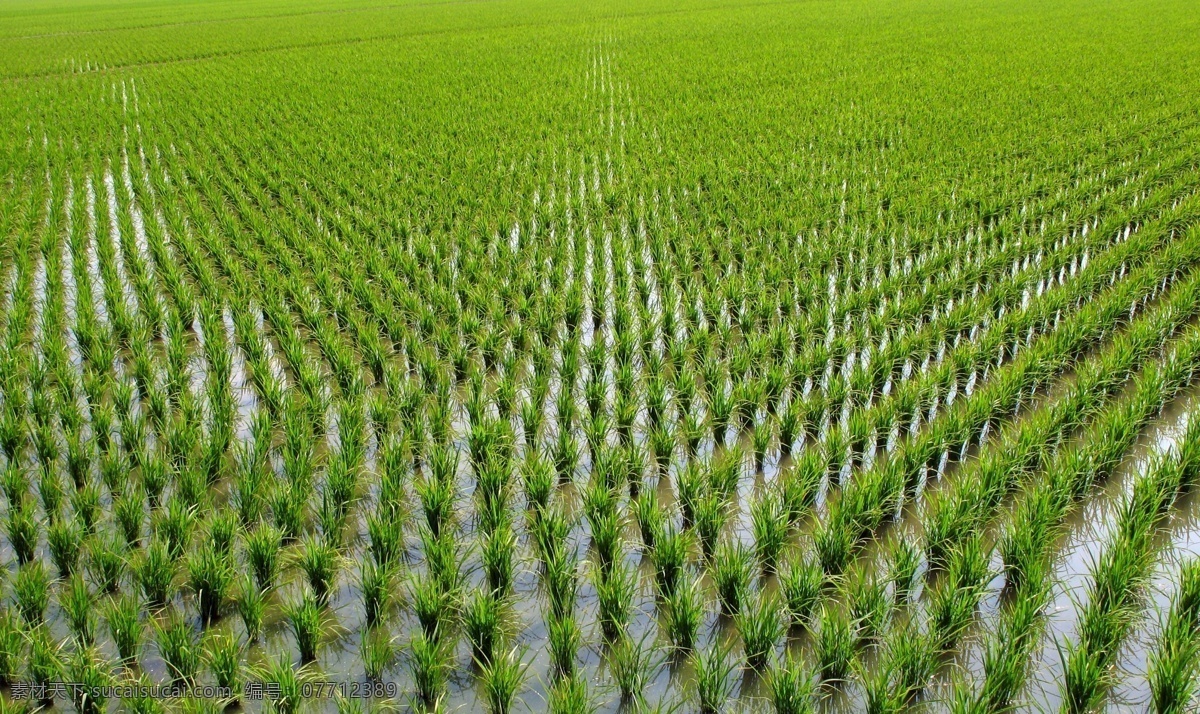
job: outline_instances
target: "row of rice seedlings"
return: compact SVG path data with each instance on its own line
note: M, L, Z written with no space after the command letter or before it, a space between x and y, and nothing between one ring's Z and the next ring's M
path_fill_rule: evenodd
M1150 686L1152 710L1159 714L1181 714L1192 703L1200 680L1197 676L1200 665L1200 562L1191 559L1182 563L1174 580L1176 587L1171 603L1148 661L1147 678Z
M976 467L959 475L951 489L930 500L925 516L923 532L927 558L935 565L944 563L945 555L956 540L968 538L991 520L1005 497L1021 485L1021 475L1040 471L1052 458L1071 430L1087 423L1116 395L1139 366L1191 320L1196 311L1196 295L1200 282L1185 281L1169 294L1166 302L1105 345L1103 354L1093 358L1076 369L1076 377L1067 394L1052 405L1023 421L1018 429L1006 437L1000 448L989 450Z
M1192 490L1200 478L1200 420L1193 419L1177 451L1161 456L1135 481L1131 494L1119 511L1117 525L1113 538L1091 568L1087 604L1077 606L1079 617L1075 641L1062 642L1059 647L1064 664L1064 678L1060 687L1063 712L1094 711L1103 701L1114 680L1115 673L1112 666L1124 641L1138 619L1142 592L1156 558L1155 532L1179 497Z
M929 561L944 574L935 584L929 597L927 638L921 642L931 649L930 655L953 648L970 620L990 573L986 565L987 551L980 549L984 534L976 521L976 527L963 523L953 538L944 539L940 558ZM1074 400L1095 398L1096 384L1114 392L1131 370L1187 319L1186 309L1193 301L1185 287L1182 293L1173 294L1171 302L1132 327L1129 332L1118 337L1111 347L1080 369L1071 395L1051 409L1058 410L1061 404ZM1045 428L1045 420L1034 418L1026 422L1006 440L1003 452L990 451L992 461L982 462L1004 464L1003 459L1030 445L1039 446L1040 441L1029 437L1034 432ZM1173 349L1171 359L1187 364L1188 356L1194 354L1195 336L1185 339ZM892 706L901 706L920 691L891 688L884 690ZM1086 413L1100 411L1105 403L1102 399L1094 404L1084 403ZM1188 370L1176 371L1177 377L1186 377ZM908 633L896 632L895 637L908 638ZM1013 611L1028 615L1019 605ZM885 659L883 667L887 669L892 664ZM1185 315L1176 318L1181 307ZM880 686L887 686L881 675Z
M930 461L976 438L984 426L1012 415L1014 404L1028 391L1046 383L1051 374L1066 367L1072 359L1103 336L1113 322L1127 316L1128 305L1158 292L1164 278L1170 280L1189 262L1189 242L1175 244L1145 268L1133 274L1101 299L1085 306L1065 324L1081 326L1070 332L1055 332L1059 337L1036 342L1002 372L1007 378L993 377L977 392L962 402L963 406L947 413L945 424L939 422L878 466L862 474L831 507L828 516L813 537L828 572L836 572L844 566L856 544L898 506L903 493L914 487L919 476L930 468ZM1099 269L1092 279L1108 280L1108 267L1101 258L1092 266ZM1053 292L1046 295L1050 298L1065 296Z
M1196 345L1195 333L1190 333L1160 366L1153 366L1135 381L1130 398L1109 407L1098 416L1079 445L1061 453L1046 469L1046 476L1019 501L998 542L1004 568L1006 588L1014 594L1004 609L996 630L984 646L984 676L975 693L962 683L955 693L956 706L965 711L1003 711L1022 690L1027 674L1028 654L1039 638L1042 612L1050 596L1048 557L1068 510L1089 492L1096 480L1117 466L1140 432L1168 400L1185 388L1195 371Z

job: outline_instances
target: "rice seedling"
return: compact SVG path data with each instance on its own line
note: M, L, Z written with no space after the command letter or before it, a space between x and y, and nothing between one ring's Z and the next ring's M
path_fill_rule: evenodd
M1197 690L1197 672L1200 665L1200 563L1190 559L1182 565L1175 580L1177 588L1159 633L1158 640L1148 663L1148 679L1151 696L1151 710L1160 714L1173 714L1186 711Z
M515 573L514 554L517 548L517 538L507 521L503 521L484 539L481 551L481 558L489 587L495 592L507 593L511 590Z
M256 641L262 631L266 607L264 592L249 575L244 575L240 581L235 601L235 606L244 628L247 640L251 642Z
M597 618L604 638L611 642L617 641L626 630L631 620L634 600L636 593L636 574L622 563L608 568L596 568L591 571L591 577L597 600Z
M541 580L546 596L551 614L555 617L564 618L574 613L579 584L578 570L579 564L574 554L568 551L565 546L559 546L552 551L550 556L544 563L544 568L541 574Z
M546 626L552 670L558 678L571 678L576 672L576 661L582 640L582 634L574 615L569 615L561 618L550 617L546 622Z
M169 546L156 538L150 542L134 562L132 570L135 580L148 604L154 608L162 608L173 598L176 588L176 578L177 566L169 552Z
M689 539L686 531L679 531L668 521L664 520L661 526L655 529L652 548L650 555L660 596L667 598L675 594L680 585L688 558Z
M99 534L91 540L88 550L88 570L102 592L109 594L119 591L122 574L125 569L125 560L123 547L112 534Z
M9 685L16 681L19 672L18 666L25 656L26 639L18 624L8 609L0 611L0 684Z
M716 585L717 596L722 612L728 615L734 615L741 611L742 606L748 594L753 576L753 554L739 542L724 541L717 547L711 572Z
M286 606L285 613L289 626L297 647L301 664L315 662L322 639L325 625L321 606L315 596L304 596L297 602L292 602Z
M746 607L740 610L735 617L735 623L742 639L743 651L747 666L754 671L764 671L774 652L777 643L784 633L784 625L779 615L778 606L774 598L759 592L755 603L747 603Z
M450 669L453 663L452 653L444 639L436 633L431 635L419 630L412 638L406 650L408 654L407 662L414 688L414 705L423 711L436 711L445 695Z
M373 628L382 622L386 617L393 603L396 572L392 567L387 565L381 566L370 560L363 560L360 567L359 587L362 598L365 617L368 628Z
M662 627L675 650L684 654L690 653L696 644L705 611L704 601L700 592L698 580L686 574L673 592L664 598L660 607L662 619Z
M70 692L76 710L83 714L98 714L105 711L107 699L106 690L111 683L111 678L100 653L93 648L81 648L75 651L67 666L67 673L74 686Z
M82 647L88 647L94 644L96 629L95 597L81 576L76 575L63 585L59 598L60 605L72 634Z
M202 623L207 626L219 618L221 607L228 594L233 578L233 574L227 562L217 551L215 547L207 546L193 552L190 556L187 565L190 588L196 599Z
M750 507L751 519L751 527L754 538L755 555L763 573L774 573L777 567L788 535L788 519L779 498L773 493L767 493L752 502Z
M65 578L74 573L78 565L83 546L84 533L73 520L64 519L50 525L47 529L47 542L51 556L60 577ZM18 562L29 562L21 560L21 549L25 546L18 546L14 540L14 549L18 554ZM14 538L10 531L10 539Z
M382 681L386 670L391 666L397 655L397 650L394 639L381 629L369 629L363 631L360 640L360 655L367 679L374 681Z
M245 536L245 559L256 581L259 590L269 590L274 587L280 566L279 557L281 542L281 534L277 529L268 524L261 524Z
M792 626L807 626L812 620L823 598L823 591L826 582L824 573L816 563L807 558L791 559L780 574L780 590L785 608Z
M202 650L200 643L196 639L192 626L176 611L172 610L163 621L154 623L153 627L156 645L160 654L174 683L189 684L194 682L201 666Z
M621 696L621 702L639 707L644 705L644 692L655 673L663 664L666 657L655 651L648 631L636 640L628 634L618 639L607 651L607 664Z
M698 710L703 714L715 714L725 709L734 687L734 683L732 675L735 667L727 649L718 644L713 644L693 655L692 660L695 673L695 693Z
M317 604L323 606L328 600L336 583L338 572L341 567L340 557L336 548L321 538L310 536L302 540L296 564L305 575Z
M776 662L768 671L766 680L768 685L770 700L776 714L804 714L815 710L813 681L810 673L806 670L803 662L788 652L781 661Z
M524 660L525 651L521 648L513 647L496 655L492 661L480 664L479 680L486 709L492 714L506 714L511 711L515 697L527 678L530 664Z
M546 704L547 710L552 714L589 714L595 710L595 706L585 680L575 676L558 678L551 686L547 695Z
M32 627L43 624L50 597L50 579L41 561L34 561L19 567L13 581L13 594L17 609L27 626Z
M477 590L466 600L462 613L462 627L471 646L472 658L477 661L483 663L491 661L495 648L504 638L504 629L502 603L496 593Z
M243 683L243 667L244 653L235 638L227 634L210 634L203 643L204 653L203 658L217 686L225 688L234 693L241 692Z
M844 681L849 673L855 656L855 642L852 622L837 610L829 607L824 607L819 619L820 625L817 631L815 644L817 664L817 670L823 682L832 683Z
M278 655L262 665L256 675L260 680L278 689L278 696L269 701L270 710L282 714L296 714L301 708L303 691L302 686L309 673L303 668L296 668L287 655Z

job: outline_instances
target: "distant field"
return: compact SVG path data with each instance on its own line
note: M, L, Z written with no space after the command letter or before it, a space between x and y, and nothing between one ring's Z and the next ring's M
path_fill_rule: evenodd
M6 0L0 15L0 713L49 706L82 712L338 711L769 712L1196 711L1200 633L1200 11L1185 0L742 0L144 1ZM102 689L114 685L208 686L191 698Z

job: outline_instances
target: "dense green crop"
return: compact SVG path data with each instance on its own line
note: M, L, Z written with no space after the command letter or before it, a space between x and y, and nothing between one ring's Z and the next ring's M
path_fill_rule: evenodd
M1200 374L1200 14L1182 0L921 0L488 2L11 0L0 7L0 601L0 710L52 703L54 682L84 683L57 696L81 712L246 709L355 712L379 709L537 711L1008 711L1013 708L1193 710L1199 645L1194 537ZM215 685L230 696L165 700L101 689L111 684ZM1169 571L1155 629L1152 580Z

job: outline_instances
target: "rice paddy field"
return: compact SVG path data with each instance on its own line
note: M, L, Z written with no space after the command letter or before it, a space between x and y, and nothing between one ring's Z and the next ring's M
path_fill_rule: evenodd
M1200 12L1187 0L458 0L6 0L0 17L0 712L557 712L953 712L1196 712L1200 655Z

